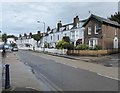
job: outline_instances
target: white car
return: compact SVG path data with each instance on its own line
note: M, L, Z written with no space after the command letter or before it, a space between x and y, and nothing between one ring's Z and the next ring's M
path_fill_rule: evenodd
M14 47L10 50L14 51L18 51L18 47Z

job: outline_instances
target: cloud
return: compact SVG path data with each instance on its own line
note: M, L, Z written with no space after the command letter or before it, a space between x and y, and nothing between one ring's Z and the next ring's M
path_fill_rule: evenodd
M37 23L38 20L46 23L46 27L49 26L50 26L53 28L55 27L57 22L60 20L62 20L63 24L67 23L71 23L73 21L73 17L74 17L77 15L79 15L80 19L84 19L88 17L89 15L88 11L90 11L95 14L105 17L107 17L114 13L118 9L117 2L108 3L98 2L61 2L46 2L48 3L42 2L20 2L22 3L14 2L3 2L2 5L2 20L0 19L2 22L3 28L3 32L19 34L33 32L37 32L35 31L39 30L43 31L43 24L41 23ZM101 7L98 7L99 6Z
M120 0L43 0L45 1L41 0L1 0L1 2L118 2Z

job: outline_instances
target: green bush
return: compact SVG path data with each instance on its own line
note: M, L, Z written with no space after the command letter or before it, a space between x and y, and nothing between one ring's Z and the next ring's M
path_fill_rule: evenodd
M62 48L64 49L68 49L68 48L70 44L69 43L64 41L62 44Z
M102 46L100 46L96 45L93 49L93 47L89 47L89 50L101 50L102 48Z
M74 45L73 44L69 44L68 50L73 50L74 49Z
M89 46L85 44L79 44L81 45L77 45L76 48L78 50L85 50L89 49Z
M12 43L11 46L14 47L18 45L16 43Z
M62 40L58 42L56 46L57 49L62 49L62 43L65 41Z
M69 43L70 41L70 40L69 36L65 36L61 39L63 40L64 40L64 41Z
M96 45L94 48L94 50L101 50L102 48L102 46L100 46Z
M67 42L63 40L62 40L58 42L56 46L57 49L74 49L74 45L69 43L70 42Z

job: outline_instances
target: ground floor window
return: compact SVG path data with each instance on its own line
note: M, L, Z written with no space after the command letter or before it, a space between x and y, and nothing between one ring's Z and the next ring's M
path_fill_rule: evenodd
M93 47L94 48L97 44L98 46L98 39L96 38L90 38L89 41L89 47Z

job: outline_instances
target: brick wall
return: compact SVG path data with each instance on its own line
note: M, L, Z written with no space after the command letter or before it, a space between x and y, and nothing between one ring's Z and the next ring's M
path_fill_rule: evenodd
M117 37L120 39L119 35L120 37L120 31L118 33L118 29L119 31L120 29L116 27L111 26L106 24L103 24L102 27L103 40L102 43L103 49L105 49L110 48L108 49L113 48L114 48L113 43L115 42L113 42L115 35L115 30L117 33ZM120 42L120 41L119 40L119 42Z
M118 53L118 50L116 49L110 49L106 50L69 50L67 51L67 55L77 55L90 56L96 56L105 55L109 54Z

